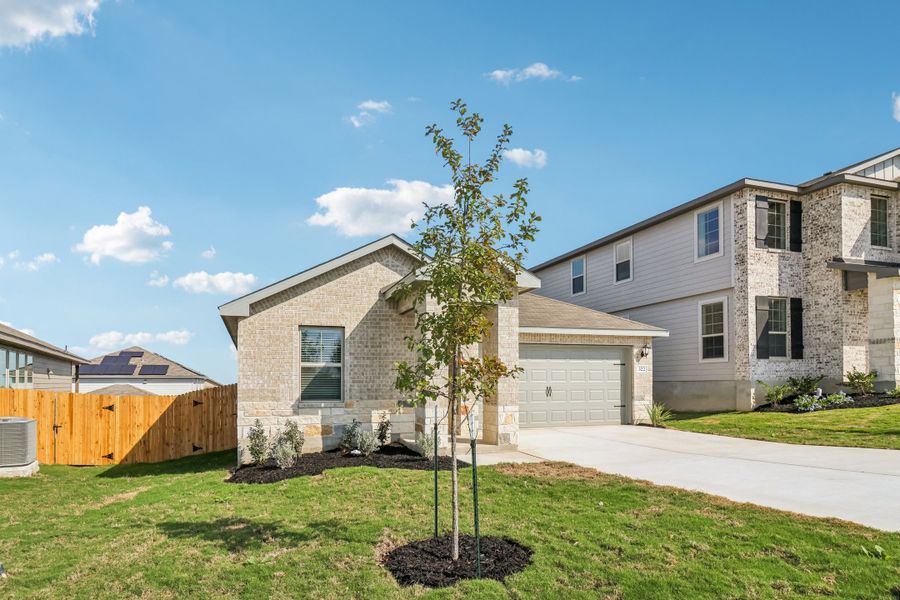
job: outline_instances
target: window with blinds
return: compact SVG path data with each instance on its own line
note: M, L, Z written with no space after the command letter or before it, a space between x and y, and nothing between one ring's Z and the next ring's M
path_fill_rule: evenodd
M632 240L628 239L615 245L614 250L615 259L614 262L614 283L620 283L632 280Z
M342 376L343 330L338 328L301 327L301 401L342 401Z

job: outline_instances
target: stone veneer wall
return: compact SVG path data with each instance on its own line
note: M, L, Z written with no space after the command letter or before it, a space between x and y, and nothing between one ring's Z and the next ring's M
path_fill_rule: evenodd
M648 412L653 400L653 358L652 349L646 358L640 358L640 350L645 345L652 345L652 337L642 337L605 336L573 334L540 334L523 332L518 335L518 343L578 344L622 346L630 347L632 360L630 366L631 377L629 384L632 401L630 409L630 423L648 422L649 418ZM638 365L647 366L646 372L638 372Z
M355 417L369 428L386 412L391 413L394 436L413 436L415 415L412 409L396 414L399 393L394 389L395 361L411 357L403 337L414 331L414 313L401 314L380 295L380 290L409 273L414 266L414 259L396 248L385 248L250 306L252 314L240 322L238 328L238 447L243 450L248 429L258 417L271 434L290 420L298 421L306 436L305 451L337 446L344 426ZM309 402L300 400L300 325L344 327L343 402Z
M900 262L900 254L893 249L873 248L870 244L870 193L889 196L891 244L896 248L900 235L900 224L895 206L897 194L850 184L837 184L798 198L791 194L748 188L731 195L735 217L735 314L736 378L743 389L738 398L738 407L746 410L762 401L755 382L760 379L771 383L780 382L791 376L820 374L825 376L825 388L834 388L840 385L846 372L854 368L869 370L869 308L871 304L868 290L844 292L842 273L826 265L836 256L895 262ZM755 296L801 297L804 305L804 359L756 359ZM800 253L783 250L759 249L755 247L755 218L754 201L757 194L780 200L801 200L803 204L802 236L803 247Z

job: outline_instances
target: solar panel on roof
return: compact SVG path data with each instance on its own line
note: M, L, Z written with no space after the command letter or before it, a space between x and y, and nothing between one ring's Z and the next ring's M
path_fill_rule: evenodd
M142 357L145 353L141 351L123 351L119 353L119 356L126 356L130 358L138 357Z
M140 367L139 375L166 375L169 365L144 365Z
M108 364L86 365L82 365L79 369L80 374L85 375L133 375L136 368L136 365L124 364Z

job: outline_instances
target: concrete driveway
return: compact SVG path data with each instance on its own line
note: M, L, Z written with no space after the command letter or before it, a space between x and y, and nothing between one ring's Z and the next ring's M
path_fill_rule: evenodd
M731 499L816 516L835 517L890 531L900 531L900 451L890 450L792 445L637 426L604 426L521 430L519 436L519 459L566 461L629 477L722 496ZM506 453L485 456L488 462L499 462Z

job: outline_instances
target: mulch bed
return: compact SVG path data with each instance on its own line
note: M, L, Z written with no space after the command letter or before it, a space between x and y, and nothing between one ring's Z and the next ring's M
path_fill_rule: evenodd
M475 536L459 535L460 552L458 562L451 561L451 534L446 534L436 538L416 541L393 549L385 556L384 564L401 586L408 586L417 584L433 588L450 586L464 580L476 578L475 549ZM481 578L501 581L508 576L525 569L531 562L532 550L511 539L484 535L480 540L481 560Z
M271 460L261 465L253 465L243 466L233 471L231 476L225 481L231 483L273 483L291 478L318 475L329 469L359 466L370 466L380 468L389 468L415 470L433 470L433 458L424 458L397 441L379 449L367 457L346 455L340 450L303 454L295 466L282 470ZM451 470L451 457L440 456L438 462L438 470Z
M865 396L853 396L853 402L845 405L835 405L826 407L821 410L832 410L876 407L900 404L900 398L894 398L884 395L867 395ZM756 412L768 412L797 413L799 412L791 399L777 405L771 404L764 404L753 410Z

